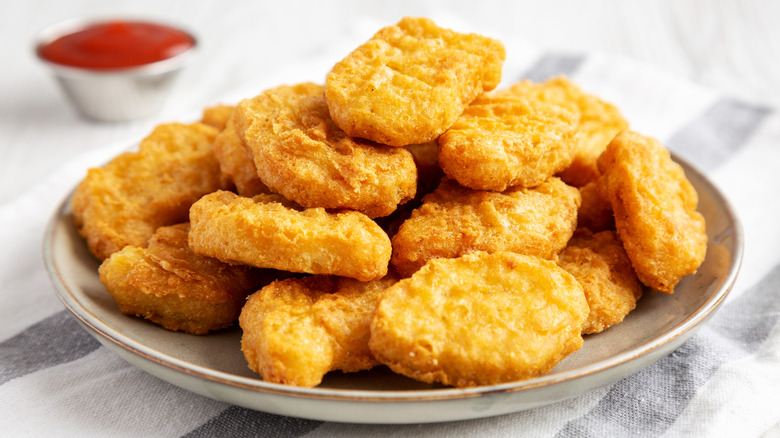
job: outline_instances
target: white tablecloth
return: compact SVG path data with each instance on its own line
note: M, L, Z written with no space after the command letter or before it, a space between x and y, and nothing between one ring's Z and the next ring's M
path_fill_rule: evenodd
M232 36L214 40L239 46L214 47L204 38L208 58L185 73L168 109L154 118L125 124L93 124L77 118L61 100L41 69L25 80L14 74L11 97L25 96L4 105L0 145L13 162L30 168L9 170L0 199L0 397L0 436L13 436L479 436L780 436L780 238L777 166L780 161L780 121L770 89L762 99L704 86L626 57L594 51L560 51L504 29L497 35L477 17L470 22L468 10L455 15L423 2L431 17L448 27L485 33L503 40L508 49L504 84L528 77L539 80L561 73L569 75L584 89L618 105L635 130L654 136L706 174L725 194L741 219L745 236L744 263L735 286L715 316L678 350L643 370L612 385L552 405L498 417L442 424L394 426L340 424L278 416L236 407L185 391L135 368L100 345L76 324L56 297L42 267L40 252L44 226L58 203L90 167L101 164L164 120L192 120L206 104L237 101L272 85L308 80L321 81L331 65L381 26L395 22L405 12L383 18L355 12L356 19L338 29L323 30L324 38L309 33L316 17L305 14L298 42L248 41L253 33L237 25ZM208 36L209 15L220 8L194 10L184 1L166 10L193 21ZM277 63L254 71L241 70L240 56L253 56L253 47ZM262 23L271 27L279 6L254 7L254 14L265 13ZM225 14L245 24L240 18L242 4L225 3ZM207 68L209 61L236 66L236 70ZM45 18L66 18L66 11L46 11ZM292 53L272 48L276 45L309 49ZM31 17L34 11L14 5L20 16ZM315 8L326 19L336 12ZM361 2L340 5L361 9Z

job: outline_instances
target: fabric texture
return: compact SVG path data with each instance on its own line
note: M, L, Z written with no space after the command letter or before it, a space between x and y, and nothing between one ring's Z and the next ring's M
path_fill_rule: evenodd
M15 199L0 206L0 283L3 288L0 300L0 398L6 402L0 412L0 436L157 436L166 437L245 436L319 437L332 436L378 437L393 436L505 436L510 437L697 436L780 436L780 240L777 164L780 160L780 119L775 109L744 102L626 60L599 54L548 53L520 43L507 42L508 58L521 59L504 68L504 85L527 77L539 81L564 73L586 90L618 105L635 130L655 137L700 170L726 195L742 222L746 244L742 269L734 287L716 314L676 351L642 370L611 385L551 405L497 417L448 423L393 426L332 423L274 415L229 405L178 388L130 365L94 340L58 301L41 262L40 250L45 224L58 205L90 166L96 166L120 152L127 144L108 146L77 157Z

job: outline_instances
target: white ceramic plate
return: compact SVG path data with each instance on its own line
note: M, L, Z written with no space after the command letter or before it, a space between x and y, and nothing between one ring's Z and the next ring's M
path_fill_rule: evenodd
M583 347L565 359L550 374L527 381L466 389L458 389L420 383L396 375L383 367L354 374L330 373L317 388L299 388L264 382L248 369L240 349L240 330L236 328L206 336L196 336L168 331L144 320L120 314L112 298L104 289L97 277L98 262L91 256L73 224L69 198L65 199L50 221L44 239L43 254L46 268L60 299L83 326L104 345L131 363L166 381L211 398L270 413L330 421L365 423L425 423L486 417L538 407L581 394L628 376L670 353L688 339L722 302L735 281L742 258L743 235L738 220L725 198L702 174L676 157L697 190L700 198L699 211L706 217L709 246L705 261L696 274L683 278L672 295L647 291L635 310L621 323L599 334L587 336Z

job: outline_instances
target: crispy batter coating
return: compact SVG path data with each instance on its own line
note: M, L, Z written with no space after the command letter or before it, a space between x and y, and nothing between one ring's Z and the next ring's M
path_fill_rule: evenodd
M398 146L428 142L434 140L452 124L468 104L484 91L495 89L500 81L505 52L503 45L497 40L474 34L464 34L441 28L429 19L406 17L395 25L381 29L372 38L335 65L327 77L326 96L333 120L350 136L365 138L384 144Z
M531 378L548 372L564 357L580 348L582 344L581 329L588 315L588 308L582 288L572 276L552 262L531 256L503 252L495 253L475 252L459 258L432 260L411 277L400 281L386 290L380 302L372 325L369 346L375 357L396 372L426 382L439 382L460 387L493 384Z
M577 280L583 288L590 311L583 329L583 334L598 333L613 325L621 322L636 306L637 300L642 297L643 289L635 274L627 255L616 233L610 230L594 233L584 229L578 229L566 248L558 256L557 263Z
M231 115L234 109L234 105L221 104L213 106L204 109L202 115L200 122L214 127L220 131L224 130Z
M596 181L588 183L579 188L582 202L578 211L578 226L582 228L586 228L591 231L596 232L615 229L614 218L611 205L604 192L603 184Z
M516 187L502 192L477 191L465 188L446 178L437 190L424 198L423 203L401 226L393 238L392 266L404 277L409 276L432 258L453 258L475 250L491 252L506 251L528 254L550 259L565 246L575 229L577 210L580 204L580 196L578 190L565 184L556 177L552 177L547 181L532 189Z
M261 286L269 273L245 266L231 266L215 259L198 255L191 251L187 244L189 223L158 228L146 248L127 246L112 255L102 263L99 269L100 280L116 301L120 311L125 314L142 317L152 321L167 329L200 335L232 325L238 317L247 296Z
M581 90L576 84L564 76L560 76L538 84L526 80L513 85L510 89L518 93L524 93L534 95L538 99L563 106L570 110L579 114L579 123L574 135L573 160L570 166L557 175L568 184L580 187L597 179L600 174L597 167L596 161L607 145L619 132L628 128L628 123L615 106Z
M263 183L257 172L252 153L236 132L234 117L231 113L226 122L225 127L216 137L214 143L214 153L220 164L221 171L235 186L237 193L242 196L249 197L265 193L271 193L270 189Z
M145 247L148 240L158 227L186 222L190 205L203 195L226 187L211 145L218 132L215 128L199 123L187 125L172 123L157 126L150 135L141 142L138 152L120 154L103 167L90 169L77 188L72 201L75 225L87 241L89 249L101 261L125 246Z
M376 223L361 213L352 211L330 213L321 208L297 209L279 195L259 195L252 199L239 196L231 192L220 191L204 196L190 208L191 230L189 236L189 245L195 252L227 262L302 273L339 275L365 281L377 279L386 275L392 248L389 237Z
M570 165L574 155L574 136L578 122L578 114L573 106L561 105L544 93L532 93L525 86L484 93L468 106L458 119L439 139L439 163L446 175L463 185L478 190L502 191L511 186L534 187Z
M378 365L368 347L371 323L378 302L384 290L398 280L392 274L381 279L369 282L333 276L315 276L277 281L265 287L251 296L242 311L239 320L243 332L241 347L250 369L260 374L265 381L305 387L317 386L327 372L335 370L354 372L371 368Z
M606 193L614 212L616 228L639 279L644 284L660 292L673 293L675 286L683 276L694 273L705 259L707 240L704 217L697 211L698 197L694 187L687 179L681 166L672 160L667 149L655 139L630 131L625 131L617 136L609 145L598 161Z
M305 207L346 208L360 211L371 217L385 216L393 212L397 206L413 198L416 190L417 173L412 154L406 149L378 145L364 140L350 138L331 120L321 85L306 83L294 86L281 86L267 91L252 99L246 99L239 104L235 112L236 129L240 137L249 147L252 152L259 176L272 191L279 193Z

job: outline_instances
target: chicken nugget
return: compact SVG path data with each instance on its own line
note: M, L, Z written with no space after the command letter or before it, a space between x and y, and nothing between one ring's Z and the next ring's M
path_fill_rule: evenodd
M543 182L549 177L570 166L574 156L574 136L578 123L579 115L573 106L560 105L542 93L531 93L522 88L516 87L483 94L468 106L453 125L439 138L439 164L447 176L472 189L502 191L514 186L533 187Z
M143 317L167 329L200 335L232 325L238 317L247 296L262 285L270 273L246 266L231 266L214 259L196 254L187 246L189 223L158 228L150 240L147 248L128 246L113 254L100 265L99 272L100 280L116 301L120 311L124 314Z
M378 302L384 290L398 280L392 274L378 280L366 282L341 277L319 275L295 279L276 281L250 296L238 319L243 332L241 347L250 369L260 374L265 381L305 387L317 386L327 372L337 370L352 372L369 369L379 364L368 349L371 322Z
M564 76L560 76L549 80L543 83L536 83L526 80L513 85L509 89L517 93L534 95L538 99L563 106L570 110L579 114L579 121L573 140L573 159L570 165L557 175L568 184L580 187L597 179L600 174L597 167L596 161L607 145L619 132L628 128L628 123L615 106L581 90L576 84Z
M200 122L214 127L220 131L224 130L227 124L227 122L234 109L234 105L221 104L213 106L204 109L202 115Z
M557 264L574 276L583 288L590 309L589 314L583 329L583 334L598 333L613 325L621 322L636 306L637 301L642 295L643 291L621 242L615 232L610 230L600 232L595 234L585 229L578 229L566 248L558 254Z
M432 260L411 277L400 281L386 290L378 306L371 328L369 347L376 358L396 372L426 382L438 382L459 387L494 384L531 378L548 372L565 357L582 346L581 330L588 314L588 306L581 286L572 276L553 262L526 255L502 252L496 253L475 252L458 258Z
M577 210L580 204L579 191L552 176L549 180L532 189L517 187L501 192L478 191L465 188L446 177L438 189L423 199L423 204L402 224L392 240L393 245L392 266L404 277L409 276L432 258L451 258L460 256L471 251L508 251L533 255L549 259L566 246L576 227Z
M232 112L226 122L225 127L216 137L214 143L214 153L219 162L221 171L235 186L237 193L242 196L249 197L265 193L271 193L270 189L263 183L258 174L251 151L236 133L234 118Z
M187 125L172 123L158 126L140 144L139 151L121 154L102 167L90 169L75 191L72 202L74 222L80 234L86 239L89 249L101 261L125 246L145 247L148 240L158 227L186 222L190 205L203 195L227 186L215 157L212 144L218 132L215 128L199 123Z
M299 209L279 195L259 195L251 199L239 196L231 192L219 191L205 196L195 203L190 210L191 230L189 236L189 245L197 253L213 257L228 263L236 263L301 273L340 275L364 281L375 280L386 275L392 249L389 237L376 223L362 213L351 211L331 213L321 208Z
M251 150L259 177L270 189L305 207L346 208L360 211L371 217L388 216L400 204L414 198L418 174L411 153L406 149L383 146L364 140L350 138L330 120L322 86L310 83L293 86L281 86L267 91L254 98L242 101L235 110L235 122L238 135Z
M506 50L498 40L474 34L464 34L441 28L429 19L406 17L395 25L381 29L372 38L335 65L326 80L327 103L334 121L350 136L365 138L384 144L395 146L423 143L434 140L452 124L468 104L484 91L495 89L500 80Z
M624 131L613 140L598 160L605 191L614 212L615 226L640 281L647 286L664 293L673 293L675 286L683 276L694 273L705 259L707 240L705 218L697 211L698 195L694 187L687 179L681 166L673 161L668 150L658 140L630 131Z
M597 180L580 187L581 203L578 213L577 222L578 226L582 228L586 228L591 231L596 232L607 230L615 230L614 217L611 205L604 192L603 185Z

